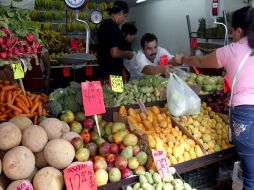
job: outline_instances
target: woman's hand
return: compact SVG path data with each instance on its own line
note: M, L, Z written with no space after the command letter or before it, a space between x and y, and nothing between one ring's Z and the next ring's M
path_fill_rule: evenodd
M169 59L169 64L175 66L177 66L183 64L183 59L184 55L182 54L176 54L170 61Z

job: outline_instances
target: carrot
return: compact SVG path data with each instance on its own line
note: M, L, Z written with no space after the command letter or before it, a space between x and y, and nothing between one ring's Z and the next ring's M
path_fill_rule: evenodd
M33 121L36 126L38 123L38 116L39 115L35 114L34 119L34 121Z
M29 114L27 113L31 113L30 112L27 106L22 104L22 103L17 102L19 103L16 104L18 108L20 108L23 112Z
M5 91L1 90L0 95L0 103L3 103L4 99Z
M31 118L35 116L35 114L29 113L27 114L19 114L19 116L22 116Z
M17 91L14 91L13 95L12 102L13 103L18 95L23 91L21 90Z
M42 108L42 102L39 102L38 109L38 115L41 116L43 111Z
M33 101L36 97L38 95L34 94L31 94L30 99Z
M22 112L22 110L9 102L5 104L8 105L6 106L15 112L23 113Z
M12 100L12 92L10 91L8 91L7 96L7 102L11 102Z
M38 107L40 103L40 101L36 101L32 107L31 109L31 113L34 113L35 111Z
M37 95L33 102L35 103L36 102L40 101L41 97L40 95Z
M0 88L4 87L4 85L0 83Z
M17 86L13 84L14 85L7 85L2 88L3 91L8 91L13 90L17 88Z
M14 102L19 103L24 105L28 105L21 99L22 98L16 97L14 101Z
M29 97L27 97L27 99L29 103L30 106L29 107L31 108L33 104L31 98Z
M25 104L26 105L30 107L29 103L26 97L27 96L25 96L21 94L17 96L21 99L22 99Z
M42 111L42 115L45 116L47 115L47 112L45 108L43 108Z
M6 85L10 85L10 81L3 81L3 84Z
M29 97L30 96L32 95L30 91L26 91L26 93Z
M5 111L6 110L5 107L6 106L0 105L0 111Z

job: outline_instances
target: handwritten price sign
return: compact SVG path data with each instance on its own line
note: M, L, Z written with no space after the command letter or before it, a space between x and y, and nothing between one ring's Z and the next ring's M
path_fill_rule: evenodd
M112 91L121 93L121 91L122 93L124 89L123 85L123 81L122 76L120 76L110 75L110 81L112 89Z
M64 178L67 190L87 190L97 190L97 188L94 174L93 165L91 161L90 161L80 164L64 169Z
M171 175L171 173L169 169L169 166L167 162L166 155L165 151L152 151L154 161L158 172L162 178L167 177Z
M24 181L21 183L19 185L15 190L34 190L32 185L31 184L27 179L26 181Z
M24 78L24 73L21 63L17 63L15 64L11 64L13 71L14 75L14 79L19 79Z
M167 66L169 61L168 56L166 55L162 55L160 58L160 66Z
M105 108L103 96L103 93L100 81L94 81L90 82L82 82L81 84L82 90L83 102L85 114L85 116L91 116L93 115L105 113Z

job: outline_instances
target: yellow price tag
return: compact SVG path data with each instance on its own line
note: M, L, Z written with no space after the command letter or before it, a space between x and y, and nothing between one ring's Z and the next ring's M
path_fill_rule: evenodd
M17 63L15 64L11 64L13 71L14 75L14 79L19 79L24 78L24 73L21 63Z
M112 91L121 93L121 91L122 93L124 89L123 85L123 81L122 76L120 76L110 75L111 84L112 88Z

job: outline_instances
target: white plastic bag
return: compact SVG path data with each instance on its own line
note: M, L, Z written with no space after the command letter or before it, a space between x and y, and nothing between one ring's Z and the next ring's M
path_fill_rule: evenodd
M171 114L177 117L179 116L186 115L190 115L199 114L200 112L201 101L199 97L192 90L186 83L175 74L171 73L168 81L167 90L167 97L168 107Z

